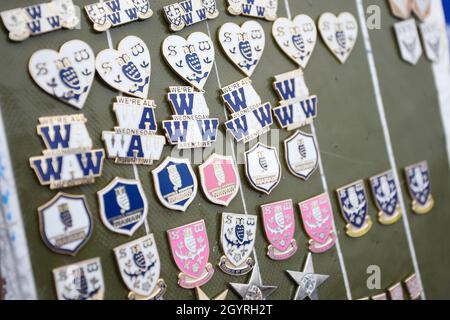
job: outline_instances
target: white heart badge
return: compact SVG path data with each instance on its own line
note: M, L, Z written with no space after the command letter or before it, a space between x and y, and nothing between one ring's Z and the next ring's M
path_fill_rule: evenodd
M419 19L423 21L428 17L431 12L431 0L414 0L412 7L413 10L416 15Z
M277 19L274 23L272 29L272 34L276 42L286 55L304 69L308 63L316 44L317 38L317 29L314 20L306 15L302 14L297 16L291 21L290 19L282 17Z
M229 58L246 76L250 77L253 73L262 56L265 45L265 35L264 30L258 22L251 20L244 22L241 27L234 23L224 23L219 30L219 41L224 51Z
M186 39L180 36L174 35L169 36L163 41L162 48L162 52L165 59L172 69L181 77L197 89L202 90L205 84L213 66L215 53L213 43L208 35L201 32L194 32Z
M323 13L319 19L318 27L324 41L333 54L336 56L341 63L345 63L354 48L358 34L358 25L354 16L351 13L343 12L336 17L333 13Z
M389 2L392 14L397 17L401 19L407 19L411 16L412 8L412 0L389 0Z
M119 91L129 95L144 99L147 98L150 83L151 65L151 60L149 51L147 45L139 37L133 36L127 36L121 40L118 46L118 50L112 49L105 49L98 53L96 59L96 69L101 78L112 87Z
M49 94L74 107L81 109L85 102L91 87L95 73L95 56L93 51L88 44L80 40L72 40L63 44L58 52L50 49L44 49L36 51L30 58L28 67L32 78L37 84L40 87Z

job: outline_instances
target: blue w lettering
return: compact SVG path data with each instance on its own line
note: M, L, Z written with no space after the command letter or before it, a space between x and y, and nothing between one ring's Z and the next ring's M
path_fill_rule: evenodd
M238 90L234 90L224 95L223 96L224 101L232 108L234 112L240 112L238 111L248 108L247 104L246 99L244 88L239 88Z
M173 107L178 115L192 115L194 96L193 94L188 94L182 93L180 94L169 94L169 99Z
M79 154L75 154L78 161L79 165L83 172L83 176L96 175L100 173L101 166L103 161L104 154L103 150L98 150ZM94 164L93 158L93 154L95 158L95 162Z
M287 100L295 98L295 79L293 78L291 79L290 79L278 82L275 83L276 88L282 98L282 100Z
M273 119L271 113L271 107L270 103L266 103L266 104L253 111L253 113L256 118L260 124L262 128L269 126L273 123Z
M230 131L237 141L239 141L243 139L243 137L248 135L248 125L246 116L241 116L243 117L238 117L227 122L225 124L228 130Z
M52 181L56 181L61 179L61 175L63 156L59 156L54 158L53 157L43 158L45 157L40 157L35 160L31 160L32 162L31 164L35 171L39 179L43 183L47 183ZM43 159L45 162L45 166L43 166ZM56 166L53 164L56 159ZM47 168L45 171L43 167Z
M40 127L40 133L43 137L43 138L50 149L60 149L69 148L70 135L71 131L71 125L69 124L64 125L65 136L63 137L61 133L61 125L54 125L52 128L52 132L50 135L50 127Z

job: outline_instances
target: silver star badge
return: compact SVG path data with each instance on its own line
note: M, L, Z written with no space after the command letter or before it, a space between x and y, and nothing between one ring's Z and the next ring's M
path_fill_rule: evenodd
M272 294L277 288L277 286L267 286L262 284L262 281L258 263L256 263L252 271L251 277L248 284L235 283L230 283L231 287L241 296L243 300L264 300Z
M304 300L307 296L312 300L318 300L317 289L320 286L330 277L327 275L315 274L313 264L312 257L311 253L308 253L307 259L304 267L303 272L291 271L286 271L290 276L298 285L297 290L295 294L294 300Z

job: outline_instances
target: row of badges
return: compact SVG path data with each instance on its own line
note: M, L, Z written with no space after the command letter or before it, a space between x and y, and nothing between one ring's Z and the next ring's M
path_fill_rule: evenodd
M416 275L417 274L412 274L404 280L393 285L387 289L387 292L383 292L373 296L359 299L357 300L389 300L387 299L394 300L405 300L405 288L408 295L409 299L414 300L418 300L420 297L423 291L422 287Z

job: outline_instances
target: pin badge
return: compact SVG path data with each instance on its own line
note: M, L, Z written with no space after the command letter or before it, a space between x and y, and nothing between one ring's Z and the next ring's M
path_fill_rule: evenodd
M66 254L75 256L82 247L86 244L90 237L93 228L91 215L88 209L85 196L83 195L72 195L60 192L47 203L38 208L40 232L44 243L53 251L62 254Z
M161 267L160 260L153 233L114 248L114 252L121 276L125 284L130 291L128 298L131 300L160 300L166 291L167 287L163 279L159 278Z
M428 59L433 62L439 62L441 56L442 48L442 34L441 29L436 21L427 21L429 22L424 22L419 25L423 46Z
M110 0L108 1L102 1L84 6L85 10L89 18L93 24L94 30L101 32L117 26L140 20L144 20L149 18L154 14L150 7L150 0Z
M413 0L412 7L412 9L417 17L421 20L423 21L430 15L431 11L431 0Z
M179 2L164 6L163 9L166 19L170 24L170 29L173 31L181 31L184 27L193 25L193 24L204 21L208 19L215 19L219 14L216 4L216 0L184 0Z
M432 209L434 205L434 201L433 197L431 193L431 188L430 175L427 162L424 161L419 163L415 164L409 166L404 169L409 193L412 199L412 209L415 213L420 214L424 214L429 213Z
M405 300L404 297L403 289L401 283L398 283L388 288L388 292L389 294L390 300Z
M208 262L209 254L209 245L206 227L203 219L195 222L176 228L167 231L172 252L173 257L177 265L181 272L178 276L178 283L182 288L190 289L202 286L212 278L214 271L212 264Z
M414 0L389 0L389 2L392 14L396 17L402 19L407 19L411 17L411 14Z
M418 277L417 277L415 273L414 273L404 280L404 283L406 287L409 296L411 300L415 300L419 299L423 291L423 289Z
M189 160L179 158L167 157L159 166L152 171L156 192L159 200L164 206L170 209L184 212L196 196L197 190L197 181Z
M286 101L298 101L302 99L306 99L310 95L309 90L307 86L305 81L303 71L300 69L288 72L275 76L275 80L273 84L273 87L277 95L281 101L279 102L282 104ZM288 108L286 111L290 111ZM285 117L280 117L281 119ZM290 121L286 121L287 123Z
M222 93L221 97L225 105L228 109L231 114L231 117L234 118L246 113L248 108L255 105L261 105L262 101L261 98L254 88L251 79L247 78L244 78L221 89Z
M49 2L33 5L27 7L8 10L0 12L1 18L5 27L9 33L9 38L14 41L21 41L25 40L29 37L57 30L64 28L69 29L74 29L80 22L76 12L75 6L71 0L53 0Z
M358 35L358 25L356 19L351 13L344 12L336 16L331 13L323 13L319 19L318 28L323 40L330 50L337 58L341 63L345 63L350 55L355 45Z
M196 291L198 300L226 300L226 297L228 293L228 290L225 290L215 297L211 299L200 287L196 287Z
M276 119L281 127L290 131L295 130L301 127L311 124L317 116L317 105L318 101L317 96L314 95L309 97L292 100L289 100L281 102L279 107L274 108L273 111Z
M245 22L240 26L234 23L229 22L222 25L218 32L219 36L219 41L223 50L228 57L246 76L250 77L253 73L261 59L265 45L265 35L264 30L260 24L256 21L250 20Z
M323 253L330 249L335 245L336 239L336 235L333 229L333 223L332 209L327 192L299 203L303 225L308 235L311 239L309 241L309 250L313 253Z
M347 222L346 231L347 235L351 237L360 237L366 234L372 226L372 222L368 213L368 203L363 180L360 180L346 186L337 189L337 194L341 210L344 217Z
M37 85L46 92L55 97L61 101L78 109L82 108L86 100L92 85L95 73L95 56L90 46L86 43L80 40L72 40L63 44L58 52L50 49L44 49L36 51L31 57L29 61L28 68L31 76Z
M392 224L399 220L401 217L402 212L400 206L398 195L397 187L395 181L393 171L389 169L389 171L377 175L370 178L370 182L372 191L376 206L379 210L378 215L378 219L380 223L388 225Z
M394 26L398 44L400 49L401 57L407 62L413 65L416 65L423 53L415 20L412 17L411 19L396 23Z
M292 200L290 199L273 203L267 204L261 206L262 216L263 214L264 229L267 237L270 243L267 254L272 260L286 260L294 255L298 248L294 238L295 228L294 214Z
M239 15L248 16L254 18L261 18L265 19L269 21L273 21L277 18L278 0L227 0L228 6L228 12L233 15Z
M277 286L265 285L262 283L262 279L259 266L257 262L254 267L249 281L247 284L237 283L230 283L231 287L240 295L243 300L260 300L258 301L266 300L273 292L277 290Z
M110 231L125 235L132 236L137 229L143 224L147 216L148 206L144 191L139 181L135 180L127 179L116 177L104 188L97 192L100 209L100 216L103 223Z
M35 171L41 185L47 185L52 189L66 188L83 184L93 183L96 177L101 175L104 156L104 149L92 149L93 145L85 124L87 121L83 114L68 115L39 118L39 124L37 127L37 132L43 140L47 149L43 151L43 155L31 157L29 160L31 168Z
M311 57L317 41L317 29L314 20L307 15L303 14L297 16L292 20L283 17L276 19L272 27L272 34L276 42L282 51L291 59L301 67L305 69Z
M240 184L238 172L234 161L232 157L219 155L214 153L201 165L199 167L200 179L203 191L205 195L211 202L219 205L226 206L231 202L238 193Z
M53 276L55 283L57 296L58 300L103 300L104 296L105 288L100 258L94 258L53 269Z
M285 156L287 165L292 174L304 180L307 181L316 170L318 166L319 153L314 136L301 131L297 131L290 137L284 141L285 149Z
M101 78L109 85L115 89L126 94L139 98L146 99L148 94L151 70L151 60L149 51L147 45L139 38L135 36L128 36L119 41L118 50L112 49L105 49L98 53L96 57L96 69Z

